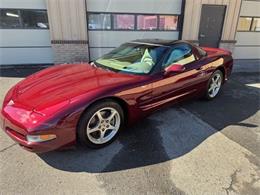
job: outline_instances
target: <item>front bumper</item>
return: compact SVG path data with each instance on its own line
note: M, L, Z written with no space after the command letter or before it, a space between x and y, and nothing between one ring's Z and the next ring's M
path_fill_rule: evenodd
M23 128L22 129L21 124L17 124L17 122L11 118L7 116L4 116L2 112L0 110L0 123L1 127L9 137L19 144L22 148L28 151L36 153L42 153L52 151L61 148L61 147L73 144L73 140L72 142L73 137L76 138L73 136L69 136L67 131L63 129L59 129L53 128L43 130L45 131L34 132L30 132L30 133ZM26 138L27 134L34 135L54 134L56 135L56 139L51 140L44 142L28 142ZM71 139L68 139L68 135Z
M15 131L9 128L8 127L5 131L9 136L10 137L16 142L23 148L28 151L38 153L47 152L55 149L55 147L50 147L51 143L48 143L54 140L44 143L37 143L29 142L26 140L26 136L23 135L18 133Z

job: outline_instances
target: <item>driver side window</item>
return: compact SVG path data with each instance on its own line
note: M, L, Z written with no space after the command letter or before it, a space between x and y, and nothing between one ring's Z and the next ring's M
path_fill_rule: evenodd
M196 59L192 51L192 47L187 44L180 44L176 46L175 46L169 54L164 61L163 66L163 68L165 68L173 64L185 65L190 63L196 60Z

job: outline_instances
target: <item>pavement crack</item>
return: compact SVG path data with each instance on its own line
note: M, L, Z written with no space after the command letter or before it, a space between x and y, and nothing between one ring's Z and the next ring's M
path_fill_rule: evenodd
M13 144L9 146L4 148L1 150L0 149L0 153L5 151L14 146L18 144L17 143L13 143Z
M228 195L229 195L229 194L231 191L236 192L235 188L234 190L234 185L237 181L237 173L241 171L239 170L234 170L236 171L232 174L231 174L230 178L231 176L231 181L228 187L226 188L224 188L227 194Z

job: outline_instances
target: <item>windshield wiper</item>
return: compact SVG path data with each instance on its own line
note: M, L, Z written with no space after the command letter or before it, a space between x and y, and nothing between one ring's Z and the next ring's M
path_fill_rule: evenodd
M105 70L111 72L117 72L111 68L111 69L101 64L97 63L97 64L93 62L92 61L90 65L96 68L101 68L99 69Z
M98 66L92 61L90 64L91 66L96 67Z

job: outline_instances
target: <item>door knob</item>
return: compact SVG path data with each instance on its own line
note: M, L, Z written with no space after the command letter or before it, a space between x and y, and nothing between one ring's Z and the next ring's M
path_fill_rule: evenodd
M204 34L200 34L201 39L202 38L205 38L205 35Z

